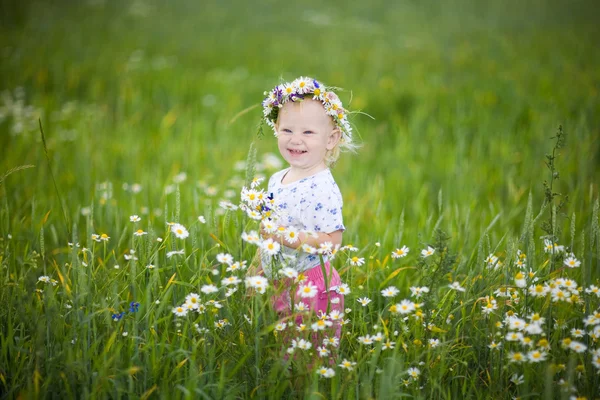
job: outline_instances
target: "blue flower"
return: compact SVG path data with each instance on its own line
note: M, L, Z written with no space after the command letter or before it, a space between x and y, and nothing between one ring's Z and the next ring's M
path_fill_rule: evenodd
M130 303L129 312L137 312L140 304L136 302L132 302Z
M119 313L113 314L112 315L111 317L114 322L118 321L126 314L123 312Z

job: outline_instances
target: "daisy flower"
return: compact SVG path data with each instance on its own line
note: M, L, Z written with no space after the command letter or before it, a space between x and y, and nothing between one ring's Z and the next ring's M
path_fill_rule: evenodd
M239 207L230 202L226 200L223 200L219 202L219 206L223 209L230 211L237 210L238 208Z
M361 298L358 298L357 300L363 307L368 305L371 301L369 298L365 297Z
M189 233L186 228L183 225L176 223L172 225L171 226L171 230L175 235L177 238L184 239L188 237Z
M330 321L322 319L320 319L311 325L311 329L316 332L317 331L321 331L327 328L332 326L334 324Z
M249 276L251 277L246 277L245 282L246 287L256 289L260 294L264 294L268 285L268 283L267 279L261 276Z
M410 290L412 295L418 298L422 296L424 294L429 292L429 288L427 287L411 287L409 288Z
M324 367L320 367L322 368L317 369L317 374L322 377L326 378L330 378L334 376L335 376L335 372L333 369Z
M569 257L564 260L564 265L568 267L569 268L576 268L580 266L581 264L581 262L575 258L573 254L572 253Z
M426 258L432 255L435 251L435 249L430 246L428 246L427 249L423 249L421 252L421 256L424 258Z
M231 277L224 278L221 282L223 286L236 285L240 284L242 280L235 276L229 276Z
M137 215L133 215L131 216L130 217L130 222L137 222L141 221L141 218Z
M265 250L268 255L273 256L277 254L280 250L281 246L278 242L272 241L274 240L270 238L268 239L263 241L261 247Z
M284 233L284 237L286 241L292 244L297 242L298 240L298 232L292 227L288 227L285 231Z
M207 223L206 222L206 221L205 217L201 215L201 216L198 217L198 221L203 224Z
M317 249L305 243L302 246L302 251L309 254L315 254L317 253Z
M207 284L209 285L203 285L200 291L206 294L209 294L214 293L218 291L218 288L215 286L211 284Z
M412 367L407 370L407 374L413 379L418 379L419 375L420 377L421 372L418 368L414 367Z
M344 295L344 296L350 293L351 291L348 285L344 283L340 284L335 290L338 294Z
M242 233L241 238L248 243L257 245L260 244L261 240L259 235L256 231L252 231L248 233L244 232Z
M407 314L415 310L415 303L409 300L405 299L399 303L395 305L396 307L396 312L397 312L401 314Z
M373 344L373 339L368 335L364 335L366 336L361 336L356 340L360 341L358 342L364 345L368 345Z
M290 267L285 267L279 271L279 274L288 278L292 279L296 279L298 276L298 272L294 269Z
M185 254L184 250L178 250L176 251L171 251L166 253L167 258L170 258L174 255L183 255ZM125 257L127 259L128 259L126 254Z
M392 297L396 296L399 292L399 291L396 287L392 286L382 290L381 292L382 296L387 297Z
M308 305L302 302L300 302L294 305L296 306L294 307L296 311L301 312L308 311L309 309Z
M508 356L509 362L520 363L524 361L525 360L525 356L520 352L509 352Z
M232 255L231 255L227 253L219 253L218 255L217 253L216 259L219 263L223 264L232 265L234 260Z
M197 309L200 303L200 298L198 294L195 293L191 293L187 295L185 299L186 303L188 303L192 304L194 309Z
M360 258L356 256L355 256L351 258L350 257L349 261L351 265L356 266L360 266L364 264L364 258Z
M409 248L406 246L401 247L403 248L398 248L391 253L392 258L396 259L399 258L405 257L408 253L409 252Z
M177 316L186 316L188 311L186 307L182 306L177 306L172 309L172 312Z
M262 224L264 231L270 234L272 234L276 232L278 228L271 219L266 219L262 221Z
M576 341L571 341L568 346L569 348L577 353L582 353L586 351L587 350L587 346L584 344L580 342Z
M301 286L298 290L298 294L303 298L311 298L317 295L318 289L312 282L308 282L307 284Z
M352 371L356 365L358 363L350 361L346 359L344 359L340 365L338 366L349 371Z
M99 241L103 241L107 242L110 238L107 234L104 233L100 235Z
M142 230L143 229L139 229L133 234L136 236L142 236L147 234L148 233Z
M600 297L600 288L596 287L595 285L591 285L590 287L585 289L585 292L589 294L594 294L598 297Z
M456 282L452 282L454 283L448 285L449 288L455 290L462 292L465 292L466 289L460 286L460 283L455 281Z
M333 347L337 348L339 345L339 339L336 337L325 337L323 340L323 344L324 346L328 346L330 345Z

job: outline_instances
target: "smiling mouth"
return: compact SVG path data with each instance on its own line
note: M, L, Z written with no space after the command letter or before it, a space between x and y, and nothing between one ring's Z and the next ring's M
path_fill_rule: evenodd
M287 150L293 155L300 155L306 153L306 151L301 150L297 150L289 149Z

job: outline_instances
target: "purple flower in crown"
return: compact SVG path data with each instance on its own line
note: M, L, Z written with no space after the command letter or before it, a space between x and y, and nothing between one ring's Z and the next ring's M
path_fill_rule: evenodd
M315 88L320 88L320 85L317 80L313 80L313 84Z
M289 99L292 101L296 101L298 99L304 99L304 95L300 94L292 93L291 95L290 93Z

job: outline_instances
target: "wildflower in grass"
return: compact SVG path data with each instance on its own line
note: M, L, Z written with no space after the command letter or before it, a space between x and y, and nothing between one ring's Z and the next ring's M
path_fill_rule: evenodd
M227 319L223 319L214 322L214 327L218 329L222 329L227 326L230 325L231 325Z
M294 269L290 267L285 267L279 271L280 275L284 276L291 279L296 279L298 276L298 272Z
M251 182L251 188L255 188L259 186L262 182L264 179L264 177L257 176L259 177L254 177L252 181Z
M551 243L553 242L548 239L544 239L544 252L552 254L556 254L560 253L564 251L564 246L560 246L556 243Z
M409 248L405 245L401 247L403 248L398 248L391 253L392 258L395 259L404 257L408 254L409 250Z
M508 341L516 341L521 342L523 339L523 334L520 332L513 332L511 331L506 334L505 339Z
M342 363L338 365L343 369L347 369L345 370L351 371L353 370L357 363L352 361L346 360L348 359L343 359Z
M277 323L274 328L277 331L281 332L281 331L285 330L285 329L287 325L285 323L281 322Z
M598 316L597 318L595 314L591 314L587 316L586 316L583 321L585 326L594 325L600 324L600 319Z
M140 303L133 301L130 304L129 308L129 312L136 312L140 309L139 308Z
M571 341L568 346L569 348L577 353L582 353L586 351L587 350L587 346L584 344L580 342L576 341Z
M344 283L342 283L335 289L336 293L343 295L348 295L351 291L348 285Z
M322 243L320 243L317 252L319 254L329 254L332 252L333 248L333 243L328 241Z
M386 342L382 344L382 350L394 349L395 345L395 342L389 341L391 340L386 340Z
M487 315L488 315L494 311L498 308L496 300L492 299L489 299L483 307L482 305L482 312Z
M508 354L508 358L510 363L520 363L524 361L525 360L525 356L520 352L509 352Z
M347 250L351 252L357 252L359 249L350 244L347 245L341 248L341 250Z
M592 353L592 363L596 368L600 369L600 349L595 349Z
M246 277L245 282L246 287L249 288L256 289L260 294L264 294L268 285L268 283L267 279L261 276L249 276L251 277Z
M47 276L43 275L44 276L40 276L38 279L39 282L47 283L51 283L51 279Z
M185 301L190 303L192 304L194 309L197 309L200 303L200 298L198 294L194 293L191 293L186 296Z
M463 288L460 284L460 283L455 281L451 284L448 285L449 288L455 290L462 292L465 292L465 288Z
M366 336L362 336L358 337L359 344L360 343L364 345L369 345L373 344L373 339L368 335L364 335Z
M320 319L311 325L311 329L314 331L320 331L332 326L333 323L330 321L322 319Z
M210 300L206 302L206 304L215 308L215 309L219 309L223 307L220 303L220 302L214 300Z
M234 260L232 255L231 254L223 253L219 253L218 255L217 253L216 259L219 263L223 264L232 265Z
M429 347L434 348L438 346L439 344L439 339L434 338L430 338L432 339L429 339Z
M519 375L515 373L511 376L510 381L516 385L520 385L524 383L524 375Z
M396 309L396 312L400 314L408 314L415 310L415 303L409 300L405 299L399 303L395 305Z
M218 291L218 288L215 286L211 284L207 284L209 285L203 285L200 291L206 294L210 294L214 293Z
M514 330L523 330L526 324L526 321L515 316L510 316L508 319L509 329Z
M371 301L369 298L365 297L361 298L358 298L357 300L363 307L368 305Z
M332 310L329 314L328 318L329 318L330 321L338 321L343 318L344 314L345 313L338 311L340 310Z
M238 288L235 287L227 289L225 293L225 297L229 297L234 294L237 290L237 289Z
M330 352L326 347L318 347L317 349L317 353L319 356L320 357L325 357L329 356Z
M533 285L529 286L528 291L529 294L533 297L542 297L546 296L546 294L550 292L551 288L546 285L536 284L538 285Z
M524 330L527 334L534 335L542 334L543 330L541 324L537 323L530 323L525 326Z
M107 241L111 238L106 234L104 233L100 235L100 239L99 241L109 242Z
M154 269L155 267L156 266L152 264L149 264L145 267L148 269Z
M115 313L111 315L111 319L116 322L122 319L122 317L126 314L123 312L119 313Z
M177 316L186 316L188 311L186 307L182 306L177 306L172 309L172 312Z
M173 251L167 252L166 257L169 258L170 258L175 255L183 255L185 254L184 250L175 250L177 251Z
M91 235L91 239L97 242L100 242L100 235L94 233L92 234Z
M323 339L323 346L331 346L337 348L339 345L339 339L336 337L328 337L328 336Z
M585 331L581 329L580 329L575 328L571 329L571 336L576 337L583 337L586 333Z
M300 312L304 312L309 310L309 309L308 305L302 302L296 303L294 307L296 311Z
M299 324L296 328L297 331L300 332L305 332L307 329L306 325L301 323L302 324Z
M492 341L488 347L493 350L498 350L502 345L502 343L501 342L497 343L494 341Z
M198 218L198 221L203 224L207 223L206 222L206 220L204 216L200 215Z
M371 336L371 339L375 342L382 342L385 337L381 332L379 332L376 334ZM379 327L376 325L373 327L376 329Z
M242 280L235 276L230 276L230 277L223 278L221 282L223 286L236 285L240 284Z
M429 288L424 286L425 287L410 287L411 294L415 297L419 298L420 297L424 294L427 293L429 293Z
M412 367L407 370L407 373L411 379L415 380L418 379L421 373L421 372L418 368L414 367Z
M491 254L483 261L485 262L487 267L489 268L493 268L497 266L498 259L499 258L492 254Z
M228 266L226 270L228 272L234 272L240 270L244 270L246 267L247 262L245 260L243 261L237 261Z
M197 313L199 314L203 314L206 310L207 309L206 305L202 304L203 303L198 303L196 310Z
M421 252L421 256L424 258L426 258L432 255L435 251L435 249L430 246L426 247L428 248L422 250Z
M552 289L550 293L551 293L552 301L554 302L563 301L570 302L571 293L560 288L561 287L557 287L553 289Z
M354 266L359 266L363 265L365 261L364 258L360 258L356 256L353 257L349 259L349 263Z
M142 236L147 234L148 233L142 230L143 229L139 229L133 233L135 234L133 235L138 236Z
M156 241L160 243L161 242L164 240L160 237L158 237L157 236Z
M526 283L525 276L521 271L519 271L514 278L515 284L517 287L522 288L526 287Z
M301 286L298 290L298 294L303 298L311 298L317 295L318 289L312 282L308 282L308 283Z
M264 240L261 245L261 247L268 255L273 256L277 254L280 250L280 244L271 238L268 239Z
M130 222L137 222L141 221L141 218L137 215L133 215L131 216L130 217Z
M396 296L399 292L399 291L396 287L392 286L382 290L381 293L383 297L392 297Z
M178 223L174 223L176 224L171 225L170 230L174 233L177 238L184 239L188 237L189 233L186 228L182 225Z
M302 350L309 350L312 346L311 342L304 339L300 339L296 341L295 347L296 347Z
M591 294L595 294L598 297L600 297L600 288L594 285L589 286L591 287L585 289L585 293Z
M335 376L335 372L333 369L324 367L320 367L322 368L317 369L317 374L322 377L326 378L330 378L334 376Z

